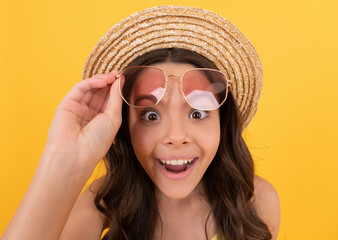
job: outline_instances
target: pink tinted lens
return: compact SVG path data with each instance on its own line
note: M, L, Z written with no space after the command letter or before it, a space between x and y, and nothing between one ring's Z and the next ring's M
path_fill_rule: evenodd
M217 109L225 100L227 96L227 81L225 76L222 72L206 69L194 69L186 72L183 77L182 84L185 97L190 106L196 109L210 110Z
M125 82L121 91L123 97L127 102L129 104L133 106L145 107L149 107L153 106L159 102L162 97L164 93L165 87L165 76L163 72L159 69L152 67L142 67L138 66L136 67L132 67L125 69L122 73Z

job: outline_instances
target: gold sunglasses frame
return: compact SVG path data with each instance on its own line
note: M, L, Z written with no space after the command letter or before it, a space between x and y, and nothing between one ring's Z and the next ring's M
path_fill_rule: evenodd
M209 68L192 68L187 70L180 75L171 74L167 75L163 70L157 67L153 66L133 66L125 68L121 72L121 74L117 75L116 78L118 79L119 91L121 97L124 101L125 103L131 107L138 108L142 108L153 107L157 105L162 99L167 89L168 77L174 77L179 78L181 86L180 88L183 96L186 102L187 103L193 108L197 110L206 111L210 111L218 109L226 100L228 95L228 89L232 90L231 89L231 84L230 86L231 81L229 81L224 73L218 70ZM165 78L165 87L162 95L159 99L154 105L150 106L138 106L130 104L123 96L122 92L121 91L121 77L126 70L134 68L140 68L138 67L147 68L154 68L159 70L164 74ZM193 70L208 70L220 73L224 76L225 80L226 88L226 92L224 100L220 103L218 107L213 109L197 109L190 105L190 103L188 102L184 93L183 84L183 78L186 73Z

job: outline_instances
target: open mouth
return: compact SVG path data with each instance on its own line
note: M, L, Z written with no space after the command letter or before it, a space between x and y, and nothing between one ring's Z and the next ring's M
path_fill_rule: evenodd
M159 160L160 166L165 170L169 172L176 173L180 173L185 171L189 169L194 163L197 159L197 157L190 159L168 160Z

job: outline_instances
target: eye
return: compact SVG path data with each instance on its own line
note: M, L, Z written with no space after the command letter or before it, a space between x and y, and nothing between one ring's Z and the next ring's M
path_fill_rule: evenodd
M208 112L206 111L197 110L193 110L190 114L190 116L189 117L193 119L203 119L207 117L208 116Z
M155 121L160 119L160 117L158 113L156 111L148 109L148 110L143 111L142 114L142 118L146 121Z

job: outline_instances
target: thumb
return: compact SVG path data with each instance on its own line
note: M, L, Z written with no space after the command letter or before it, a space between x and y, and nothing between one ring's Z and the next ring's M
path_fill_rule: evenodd
M116 134L120 127L122 122L122 99L119 93L119 85L116 79L112 84L109 92L107 98L108 98L104 108L102 112L98 115L91 121L90 121L86 127L89 130L85 132L88 134L88 139L92 139L92 145L93 151L100 155L100 159L105 155L115 138Z
M116 77L115 79L111 86L109 93L108 100L104 109L103 113L109 116L112 121L114 125L118 124L118 126L119 126L122 120L122 116L121 114L122 110L122 106L123 100L120 95L119 87L120 87L119 81Z

